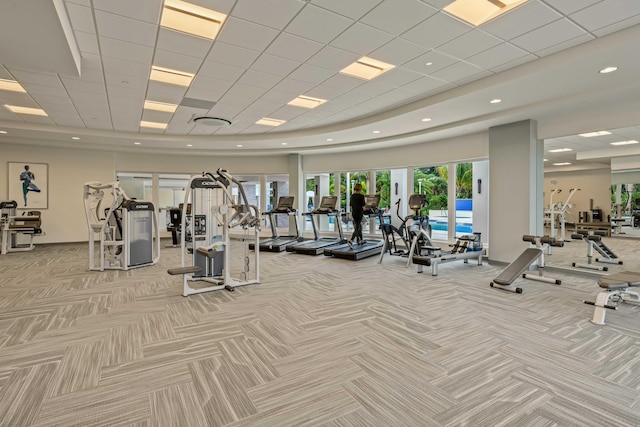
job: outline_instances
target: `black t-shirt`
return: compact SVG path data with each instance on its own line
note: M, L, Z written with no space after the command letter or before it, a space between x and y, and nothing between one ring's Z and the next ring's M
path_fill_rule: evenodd
M361 220L363 216L363 210L365 203L365 198L363 194L357 193L351 194L350 201L351 209L353 218L357 220Z

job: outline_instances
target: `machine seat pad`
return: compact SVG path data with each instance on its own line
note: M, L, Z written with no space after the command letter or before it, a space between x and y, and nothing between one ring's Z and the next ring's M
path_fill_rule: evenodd
M196 273L201 271L201 267L197 266L187 266L183 267L179 267L173 268L167 270L167 273L171 275L182 275L192 273Z
M598 282L598 285L602 288L606 289L613 290L625 289L631 287L640 287L640 273L636 272L625 271L601 277Z

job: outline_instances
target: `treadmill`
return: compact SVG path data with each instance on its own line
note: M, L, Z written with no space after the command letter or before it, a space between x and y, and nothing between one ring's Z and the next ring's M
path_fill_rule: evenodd
M324 255L329 256L333 256L337 258L347 259L356 261L379 254L384 244L384 239L368 238L364 238L362 244L344 244L325 248ZM380 195L365 195L364 215L367 217L377 216L382 222L382 211L378 207L380 200Z
M286 246L286 251L310 255L317 255L322 254L325 248L335 245L346 243L341 224L340 212L336 207L338 199L337 196L323 196L319 208L304 214L310 216L314 234L314 239L291 244ZM321 215L325 215L329 217L334 217L334 223L338 229L339 237L323 237L319 235L316 223L316 217L320 217Z
M276 207L265 214L269 216L270 225L272 232L272 237L259 240L259 250L273 252L281 252L285 250L286 246L304 240L301 236L300 229L297 217L297 210L293 208L294 196L280 196ZM286 215L294 218L296 235L279 236L277 229L277 215ZM249 249L254 250L255 245L250 243Z

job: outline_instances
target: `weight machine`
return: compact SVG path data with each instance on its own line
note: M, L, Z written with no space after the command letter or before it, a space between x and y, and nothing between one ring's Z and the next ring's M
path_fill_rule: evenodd
M34 249L33 237L44 234L41 228L41 211L29 211L22 215L17 216L17 202L13 200L9 201L4 201L0 202L0 226L1 244L0 253L4 255L10 252L29 251ZM28 236L28 243L20 243L19 236Z
M250 252L249 243L259 247L260 216L258 208L249 204L241 182L224 170L218 169L215 174L206 172L199 176L191 177L185 197L183 206L191 206L189 218L186 209L182 209L181 229L188 232L192 241L192 249L188 250L185 231L181 234L181 267L167 270L170 275L183 275L183 296L223 289L234 291L236 287L260 283L259 272L259 250ZM234 236L234 240L240 240L243 245L243 254L240 267L233 264L231 237L229 233L232 228L241 228L245 233L241 236ZM189 282L207 282L214 285L200 288L192 288ZM241 269L239 277L232 277L232 273ZM192 260L186 260L189 252ZM237 189L237 195L232 194Z
M156 264L159 259L160 249L160 240L157 215L152 202L137 201L128 197L118 182L107 183L89 182L84 184L84 204L88 227L89 237L89 270L96 271L103 271L107 269L117 269L124 270ZM96 266L96 256L95 251L96 235L98 236L99 252L99 262ZM108 203L108 207L103 207Z
M568 208L573 207L569 203L574 194L581 189L578 188L572 188L565 202L559 202L554 204L553 199L555 194L561 193L562 189L555 189L551 191L549 208L545 213L549 215L550 227L550 237L560 241L566 242L565 236L566 228L566 214L569 213ZM560 230L559 237L557 234L556 221L559 223ZM551 254L551 249L552 245L548 245L548 254Z

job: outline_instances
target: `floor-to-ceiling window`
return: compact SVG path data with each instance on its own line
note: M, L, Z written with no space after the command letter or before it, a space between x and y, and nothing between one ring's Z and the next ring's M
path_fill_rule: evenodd
M413 189L413 194L422 194L426 196L426 204L422 213L429 214L429 219L432 229L432 238L439 240L447 240L448 226L448 168L446 164L439 166L427 166L414 168L413 175L414 176Z

